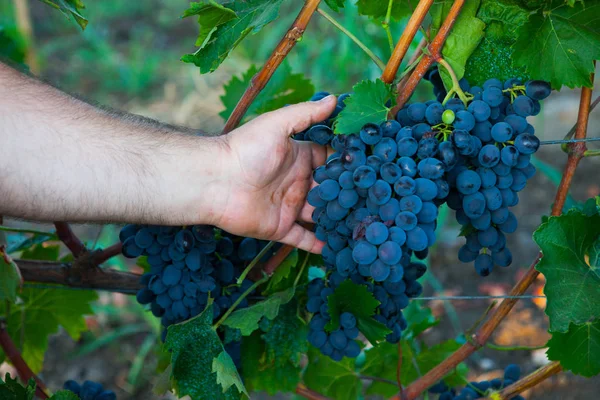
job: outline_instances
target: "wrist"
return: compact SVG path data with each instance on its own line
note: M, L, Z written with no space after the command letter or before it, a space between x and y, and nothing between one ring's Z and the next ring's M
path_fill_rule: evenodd
M171 225L184 225L201 224L216 225L221 218L222 211L227 201L228 181L226 174L228 157L228 147L223 137L184 136L174 138L176 142L172 147L174 152L165 152L163 148L158 150L164 154L158 158L157 171L161 176L159 188L161 223Z

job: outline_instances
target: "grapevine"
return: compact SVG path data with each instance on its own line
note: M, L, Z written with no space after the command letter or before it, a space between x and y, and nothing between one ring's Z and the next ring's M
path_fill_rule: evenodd
M600 7L593 2L421 1L411 4L388 0L307 0L295 8L296 15L261 67L251 67L224 86L224 135L259 115L301 101L317 102L334 94L337 102L332 114L289 137L302 145L328 148L326 162L311 166L313 183L305 198L313 223L302 222L324 246L316 255L283 244L234 235L212 225L173 226L130 224L118 227L118 239L99 249L82 240L67 222L56 221L51 232L0 225L0 359L10 362L20 381L7 374L0 382L0 397L15 400L48 399L117 400L118 388L69 376L61 389L43 383L43 355L50 335L62 327L75 340L87 329L83 316L93 314L98 290L130 295L157 328L142 346L162 354L156 396L171 391L177 398L242 400L255 392L292 393L310 399L354 399L365 398L465 400L478 398L524 400L524 391L565 370L588 378L600 374L600 276L597 270L600 251L600 197L577 202L568 195L579 163L599 154L586 146L591 112L600 99L592 102L595 60L600 58L600 31L592 22L600 18ZM431 255L448 239L441 233L448 212L459 227L460 248L449 256L463 272L487 283L523 263L512 246L515 236L532 234L540 252L500 304L493 303L472 328L444 342L429 343L439 321L421 300L432 273L442 268ZM264 35L285 8L280 0L250 0L246 2L192 2L182 17L196 16L200 27L196 51L180 59L203 74L215 71L251 34ZM512 363L491 379L473 379L469 357L485 345L494 350L506 349L488 342L496 329L542 273L549 339L545 346L547 363L535 371ZM372 62L379 79L370 74L342 92L328 90L342 65L329 65L328 81L318 92L289 60L320 42L317 23L327 24L356 50L355 63ZM524 232L514 207L532 195L526 183L547 172L535 155L544 145L560 143L567 159L554 200L535 232ZM581 88L577 121L563 141L547 141L538 121L558 90ZM48 1L83 29L88 24L81 1L67 7ZM102 266L120 255L136 266L138 273ZM362 22L349 28L342 13L352 10ZM29 48L26 58L35 71L40 68ZM70 256L60 258L55 243L63 244ZM384 45L371 44L378 28ZM33 330L42 344L27 343Z

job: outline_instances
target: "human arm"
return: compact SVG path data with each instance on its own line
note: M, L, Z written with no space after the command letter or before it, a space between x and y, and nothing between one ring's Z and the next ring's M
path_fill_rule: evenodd
M263 115L224 137L203 137L144 118L99 109L0 64L0 214L43 221L67 221L132 222L169 225L213 224L235 234L280 241L313 251L319 251L320 247L313 234L296 224L296 220L309 220L310 207L305 204L305 196L312 183L311 170L325 161L325 149L313 144L294 142L288 136L314 122L325 119L336 103L332 98L319 103L304 103Z

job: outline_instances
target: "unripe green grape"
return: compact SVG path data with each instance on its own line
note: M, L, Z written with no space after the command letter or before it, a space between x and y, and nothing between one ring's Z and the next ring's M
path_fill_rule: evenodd
M455 118L455 114L453 110L447 109L449 110L445 110L442 115L442 121L446 124L451 124L454 122Z

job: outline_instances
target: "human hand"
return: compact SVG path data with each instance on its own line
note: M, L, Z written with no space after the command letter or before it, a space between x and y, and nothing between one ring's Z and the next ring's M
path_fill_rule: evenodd
M310 142L293 141L290 136L326 119L334 110L336 103L335 96L329 96L319 101L296 104L264 114L230 133L224 138L229 170L225 171L224 188L222 193L224 200L215 219L215 224L228 232L243 236L247 236L277 241L315 253L320 253L323 243L317 240L313 232L301 226L298 221L312 222L311 215L314 208L306 202L306 197L313 184L312 170L325 163L327 155L326 148Z

